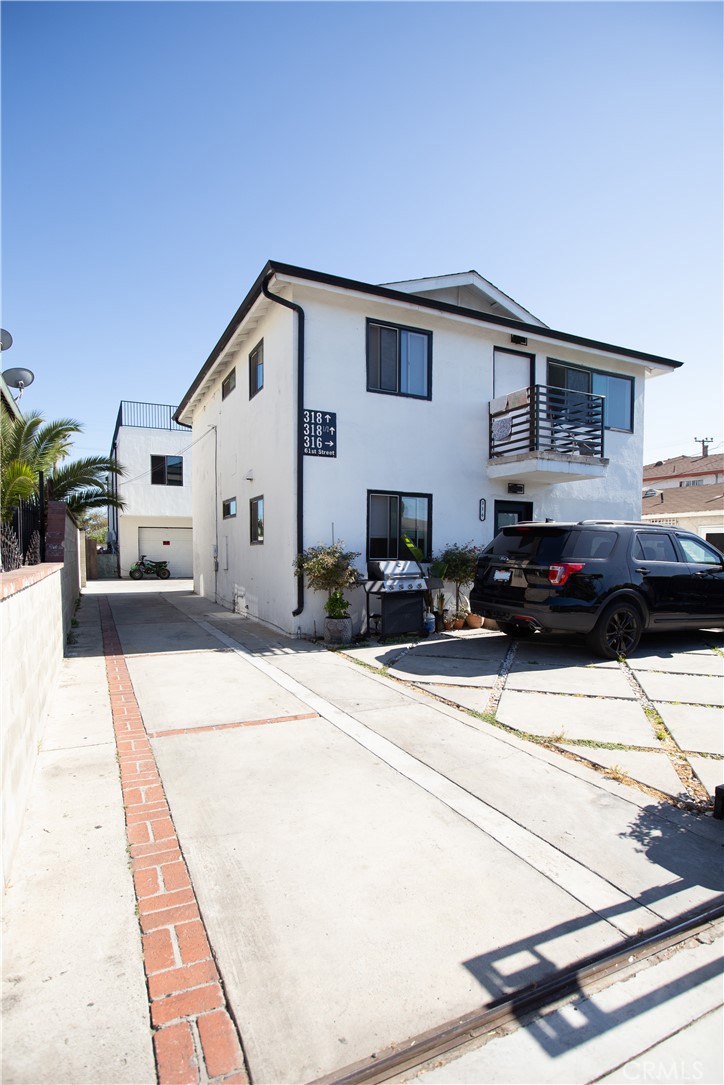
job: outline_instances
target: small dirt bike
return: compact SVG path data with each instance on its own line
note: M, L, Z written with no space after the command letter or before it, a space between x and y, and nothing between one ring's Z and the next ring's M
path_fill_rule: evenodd
M164 580L170 578L170 574L167 561L153 561L142 555L138 561L130 568L129 575L132 579L137 580L143 579L144 573L149 575L154 574L159 578Z

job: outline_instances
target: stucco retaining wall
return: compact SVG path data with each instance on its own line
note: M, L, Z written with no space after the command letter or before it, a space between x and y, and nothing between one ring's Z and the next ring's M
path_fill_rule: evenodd
M2 876L4 885L8 877L28 797L49 699L59 675L64 643L62 587L63 564L47 563L0 574L2 600L0 604L0 644L2 655L1 723L2 746Z

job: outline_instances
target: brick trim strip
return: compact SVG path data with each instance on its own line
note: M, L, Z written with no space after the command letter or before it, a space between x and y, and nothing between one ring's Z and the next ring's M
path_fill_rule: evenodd
M149 738L132 685L108 599L98 597L104 653L126 821L127 837L136 898L159 1085L250 1085L241 1040L229 1009L166 798Z
M148 737L154 739L180 735L193 734L245 727L253 727L279 723L311 719L320 719L319 714L315 712L309 713L251 720L226 723L226 724L207 725L158 731L147 731Z

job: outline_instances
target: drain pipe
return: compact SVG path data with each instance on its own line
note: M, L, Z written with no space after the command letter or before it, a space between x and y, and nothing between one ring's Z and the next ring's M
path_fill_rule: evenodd
M262 284L262 292L269 300L293 310L297 315L297 402L298 406L297 417L297 506L296 510L297 530L296 535L297 553L301 553L304 548L303 516L304 508L303 484L304 480L302 444L301 440L304 396L304 347L305 341L304 324L305 314L301 306L269 292L268 284L273 276L273 272ZM292 616L298 617L304 609L304 578L301 574L297 579L297 608L292 612Z

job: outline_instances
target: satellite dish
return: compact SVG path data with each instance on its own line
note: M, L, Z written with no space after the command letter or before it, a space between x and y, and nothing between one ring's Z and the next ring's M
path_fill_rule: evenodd
M7 370L3 371L2 376L8 387L19 389L19 394L16 398L16 402L21 398L25 387L29 386L34 380L34 375L32 371L22 368L12 368Z
M4 329L0 329L0 350L4 350L8 349L12 346L13 340L11 334Z

